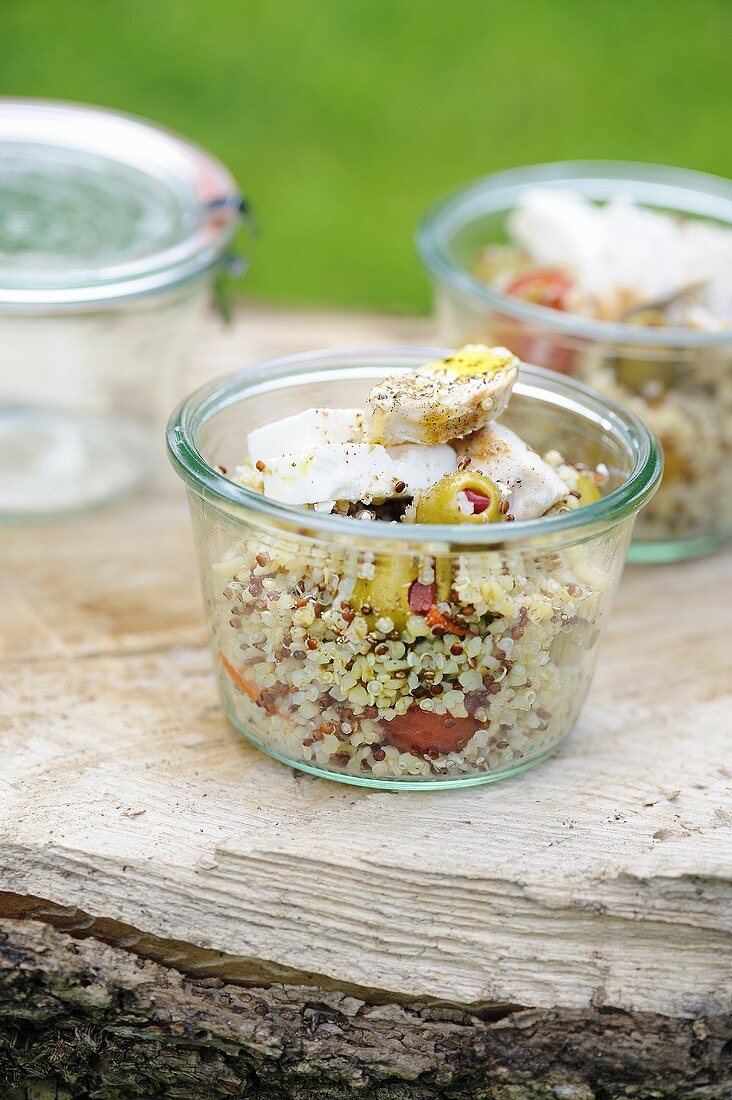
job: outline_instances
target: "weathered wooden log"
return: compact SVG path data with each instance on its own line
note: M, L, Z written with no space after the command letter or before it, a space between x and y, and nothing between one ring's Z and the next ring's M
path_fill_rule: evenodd
M207 1100L228 1097L310 1100L616 1100L723 1100L732 1090L732 1020L676 1020L651 1014L602 1010L537 1010L514 1005L485 1006L479 1010L444 1003L383 1001L372 1003L338 991L284 983L246 987L211 978L193 978L92 938L80 941L38 922L5 920L0 927L0 1079L19 1096L48 1096L130 1100L134 1097L174 1097Z

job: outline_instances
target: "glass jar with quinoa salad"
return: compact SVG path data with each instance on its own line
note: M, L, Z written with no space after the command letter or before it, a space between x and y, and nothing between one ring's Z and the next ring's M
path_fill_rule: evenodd
M732 182L698 173L656 166L593 162L543 165L496 174L448 197L430 212L420 228L417 246L434 279L441 336L448 341L483 340L507 343L529 361L578 378L637 412L659 438L666 458L662 488L636 524L631 561L672 561L711 552L732 534Z
M274 360L215 382L192 395L171 418L168 434L170 458L188 486L213 653L222 701L229 719L248 739L274 757L311 773L358 784L390 788L471 785L515 774L552 754L571 731L583 702L636 514L658 487L662 463L653 437L634 415L570 380L521 364L507 349L470 346L453 353L411 348L317 353Z

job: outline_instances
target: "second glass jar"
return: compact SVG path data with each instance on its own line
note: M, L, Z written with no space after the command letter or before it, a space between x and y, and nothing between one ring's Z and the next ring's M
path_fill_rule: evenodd
M504 344L526 361L575 377L633 410L656 433L665 453L665 471L661 489L637 522L630 558L635 561L662 562L698 556L714 550L732 536L732 332L657 328L600 321L551 309L503 293L475 276L475 265L485 246L507 242L507 220L528 188L537 187L569 190L600 204L621 195L671 216L696 218L732 226L732 182L698 173L657 166L596 162L539 165L495 174L447 197L428 213L418 232L417 248L434 282L439 335L445 342Z

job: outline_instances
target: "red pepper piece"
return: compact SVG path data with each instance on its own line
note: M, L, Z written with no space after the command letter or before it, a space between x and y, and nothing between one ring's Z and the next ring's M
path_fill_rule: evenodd
M436 595L436 585L434 582L428 585L422 584L415 580L410 586L408 594L408 604L411 611L417 614L426 614L435 603Z
M471 489L464 489L465 498L473 505L474 514L482 514L490 505L490 498L481 493Z

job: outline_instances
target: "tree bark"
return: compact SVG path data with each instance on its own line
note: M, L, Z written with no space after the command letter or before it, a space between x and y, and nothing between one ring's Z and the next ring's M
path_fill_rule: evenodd
M625 1100L724 1100L732 1095L732 1018L682 1019L604 1009L547 1011L500 1004L478 1011L446 1003L371 1003L338 991L280 983L247 987L213 978L196 979L96 939L81 940L34 920L7 920L0 924L0 1077L7 1100L69 1100L86 1097L102 1100L151 1100L165 1097L193 1100L239 1097L254 1100Z

